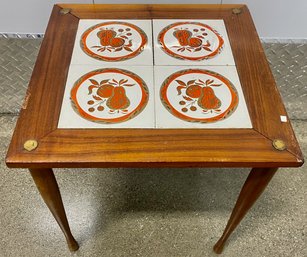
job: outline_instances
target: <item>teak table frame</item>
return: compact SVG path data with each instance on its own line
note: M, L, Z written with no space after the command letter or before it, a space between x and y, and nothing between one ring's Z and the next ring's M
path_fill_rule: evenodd
M280 116L287 116L286 112L249 12L245 5L71 5L62 4L54 6L23 105L8 152L6 162L9 168L28 168L42 196L64 233L71 250L78 250L78 245L70 231L57 183L51 168L64 167L82 168L87 167L253 167L243 187L223 235L214 247L215 253L221 253L226 240L265 188L279 167L297 167L303 165L303 158L291 126L290 122L281 122ZM225 23L253 127L249 129L110 129L58 129L57 127L65 85L79 19L163 19L223 19ZM190 150L182 152L184 148Z

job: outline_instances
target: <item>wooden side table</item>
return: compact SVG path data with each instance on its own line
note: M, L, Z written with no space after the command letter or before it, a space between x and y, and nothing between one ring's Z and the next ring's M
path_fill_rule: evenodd
M54 6L48 27L40 51L7 155L6 162L9 168L28 168L44 200L64 233L70 250L74 251L78 249L78 244L71 234L58 187L52 168L75 168L140 167L251 167L252 169L242 189L222 237L213 248L216 253L221 253L227 239L263 191L279 167L300 167L303 163L303 158L260 42L248 9L245 5L71 5L62 4ZM66 82L79 20L84 19L132 19L220 19L224 20L251 122L252 128L169 129L80 129L59 129L58 124ZM182 149L190 149L183 153Z

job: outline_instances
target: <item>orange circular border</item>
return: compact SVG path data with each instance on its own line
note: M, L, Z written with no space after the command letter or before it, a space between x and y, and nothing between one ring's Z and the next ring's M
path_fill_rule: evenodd
M71 90L71 98L73 109L84 118L91 121L105 123L118 123L126 121L138 115L146 106L148 102L149 97L149 93L148 88L145 82L136 74L126 70L115 68L106 68L104 69L98 69L90 72L86 74L81 77L75 82L73 87ZM89 114L82 109L77 100L77 92L82 83L93 76L100 74L107 73L111 73L111 72L115 73L119 73L127 76L131 78L137 82L141 89L142 93L142 97L140 102L138 106L133 110L129 113L123 116L116 118L112 119L108 119L98 118Z
M84 32L81 37L80 44L81 49L89 56L99 60L108 61L120 61L130 59L140 54L144 49L144 48L148 41L147 36L144 31L140 28L133 24L128 23L124 22L107 22L103 23L97 24L91 27ZM97 54L92 51L87 47L86 42L87 36L94 30L102 26L113 25L111 24L120 25L124 25L129 27L132 28L138 32L141 37L142 40L141 44L138 49L137 49L133 52L129 54L124 56L114 57L105 57Z
M162 102L165 107L170 113L183 120L191 122L209 123L216 122L220 120L225 119L233 113L237 107L239 100L237 91L233 84L227 79L222 75L212 71L199 69L188 69L186 70L182 70L172 74L164 81L161 87L160 92L160 98ZM175 109L169 101L166 94L169 86L175 79L183 75L189 74L194 73L205 74L214 77L222 81L228 88L231 94L232 98L231 104L229 106L224 112L214 117L202 119L198 118L194 118L185 115Z
M208 59L213 57L219 53L222 49L224 42L223 38L220 36L218 32L209 26L205 24L197 22L177 22L179 23L174 23L169 25L163 29L162 30L159 34L158 37L158 43L162 46L162 50L169 55L175 58L183 60L187 60L198 61ZM185 24L192 24L207 28L208 29L214 33L217 37L219 41L219 44L216 50L208 55L199 57L190 57L181 55L169 50L169 48L165 45L164 41L164 37L167 31L177 26L183 25L187 25Z

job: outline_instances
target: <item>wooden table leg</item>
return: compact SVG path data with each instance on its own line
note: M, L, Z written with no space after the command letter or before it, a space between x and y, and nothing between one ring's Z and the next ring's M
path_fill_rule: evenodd
M74 251L78 250L79 246L78 244L72 235L69 226L63 204L58 185L52 169L29 169L32 177L44 201L50 210L59 225L65 236L67 241L68 246L70 251Z
M216 253L220 254L223 250L224 245L228 238L258 198L265 189L268 184L274 175L278 168L253 168L250 173L246 180L244 185L240 193L236 203L229 220L227 224L223 234L213 248Z

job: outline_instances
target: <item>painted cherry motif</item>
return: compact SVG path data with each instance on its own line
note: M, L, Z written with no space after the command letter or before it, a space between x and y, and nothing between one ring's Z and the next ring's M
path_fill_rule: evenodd
M128 80L126 79L122 79L118 81L114 79L107 79L103 80L99 83L93 79L89 79L92 85L88 86L89 95L92 95L93 100L88 101L88 105L92 106L88 110L91 112L95 111L96 107L98 111L102 111L106 110L105 106L109 108L109 113L118 113L120 112L125 113L129 111L127 109L130 105L130 101L126 94L126 91L124 87L131 87L135 84L127 84ZM93 89L97 89L96 94L94 94Z
M223 84L214 84L214 80L207 79L205 82L200 79L196 80L191 80L186 83L181 80L175 80L179 85L177 87L178 95L182 95L183 100L178 101L180 102L178 103L184 107L180 110L183 112L188 112L188 106L191 111L196 111L197 109L196 103L201 109L203 113L213 112L218 113L220 112L221 103L220 99L216 96L214 91L212 87L217 87ZM182 89L185 89L185 94L187 95L182 94Z

